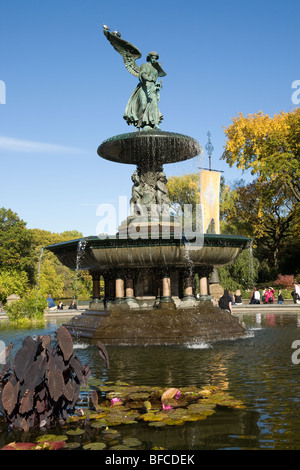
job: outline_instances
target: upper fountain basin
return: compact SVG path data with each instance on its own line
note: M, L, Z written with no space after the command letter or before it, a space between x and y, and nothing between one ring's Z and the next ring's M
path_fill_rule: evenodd
M99 156L108 160L120 163L132 164L139 165L137 164L148 162L149 166L153 164L160 164L173 163L187 160L199 155L202 151L201 145L194 139L186 135L158 130L145 130L129 133L117 135L105 140L98 148L97 152Z

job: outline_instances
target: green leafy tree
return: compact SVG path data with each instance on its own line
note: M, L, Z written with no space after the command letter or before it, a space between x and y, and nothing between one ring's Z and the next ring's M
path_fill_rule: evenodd
M10 209L5 209L3 206L0 210L0 269L14 269L20 271L26 271L31 279L34 270L33 261L31 255L31 251L32 237L30 232L26 227L26 223L14 212Z
M35 290L29 290L24 296L21 300L12 303L6 307L6 312L10 321L15 321L17 322L24 319L35 320L43 320L45 311L47 304L46 299Z
M239 255L234 262L230 263L229 265L218 268L219 275L221 284L224 288L231 290L235 290L238 288L246 289L250 289L254 286L258 279L259 268L260 264L258 259L253 255L252 249L248 249L242 251Z
M198 203L200 202L200 194L199 190L200 178L199 173L194 173L178 176L173 176L169 177L166 187L168 191L171 207L174 210L175 214L179 215L183 213L185 204L191 204L193 208Z
M6 298L12 294L19 295L21 297L28 291L29 287L29 281L27 273L25 271L21 271L14 269L2 269L0 272L0 299L2 302L6 300Z
M295 205L293 194L286 185L282 185L281 181L262 181L259 177L255 180L248 184L241 180L235 184L233 190L228 192L226 204L221 204L222 212L222 227L225 232L230 233L237 233L254 238L253 245L259 259L265 259L278 271L284 248L289 240L295 240L299 235L299 211L298 205Z

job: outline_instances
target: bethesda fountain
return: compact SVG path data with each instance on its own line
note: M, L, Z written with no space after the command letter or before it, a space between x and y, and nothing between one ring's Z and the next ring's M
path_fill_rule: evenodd
M166 75L158 61L159 55L153 51L148 54L146 62L139 67L135 61L142 56L138 48L104 26L103 32L113 47L122 57L128 71L138 78L138 83L129 100L123 116L127 123L136 127L134 132L116 135L104 141L98 148L98 156L116 163L137 165L132 177L133 182L129 216L120 225L115 235L99 235L52 245L45 247L55 254L62 263L72 269L88 270L93 280L92 300L87 310L73 318L66 326L72 335L84 340L95 341L100 340L107 344L173 344L215 340L243 336L245 332L244 328L235 317L215 306L211 300L209 279L215 268L232 262L242 250L248 247L250 240L245 237L201 232L201 209L185 217L171 215L170 203L166 186L167 180L163 168L166 164L188 160L200 154L202 149L199 143L189 136L161 130L159 126L163 118L158 107L160 96L161 82L157 79ZM100 276L105 280L105 295L103 300L100 295ZM195 275L199 280L200 295L195 296Z

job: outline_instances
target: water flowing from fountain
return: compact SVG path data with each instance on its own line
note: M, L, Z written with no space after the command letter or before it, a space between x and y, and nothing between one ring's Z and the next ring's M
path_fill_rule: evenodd
M42 260L44 249L44 247L42 247L40 251L39 263L38 266L37 283L37 292L39 292L40 284L40 278L41 266Z
M40 286L40 276L42 260L44 249L44 247L42 247L40 251L39 262L38 267L37 280L36 297L36 302L35 315L35 319L34 319L36 322L36 318L38 311L38 301Z
M76 276L75 285L74 300L78 305L78 281L79 273L84 256L87 242L85 238L81 238L83 239L80 239L77 246L76 261L76 271L75 269Z
M249 248L249 254L250 258L249 263L249 288L252 289L254 282L254 275L253 258L253 244L252 240L251 240Z

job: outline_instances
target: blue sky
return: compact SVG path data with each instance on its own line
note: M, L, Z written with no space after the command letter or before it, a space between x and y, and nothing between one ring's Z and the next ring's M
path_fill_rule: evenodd
M199 141L204 149L207 142L207 131L211 132L214 149L212 167L223 171L227 184L243 175L220 159L225 142L224 129L239 112L246 114L261 111L270 114L294 109L292 83L300 79L299 62L299 0L275 2L267 0L238 1L230 0L193 1L163 0L154 3L131 0L35 0L11 0L2 3L0 21L0 79L6 88L5 105L0 94L0 207L10 208L26 221L28 228L38 228L55 232L77 229L85 236L96 234L98 204L118 204L119 196L131 196L131 175L136 168L131 165L121 165L101 159L97 154L97 148L103 140L117 134L134 131L122 118L126 104L138 80L128 73L119 54L114 50L102 33L102 23L121 32L123 38L137 46L143 55L140 65L150 50L158 50L163 68L167 72L161 92L160 110L164 116L161 129L190 135ZM199 158L187 162L164 166L167 176L197 171ZM207 156L204 151L202 166L208 166ZM252 179L247 173L243 178Z

